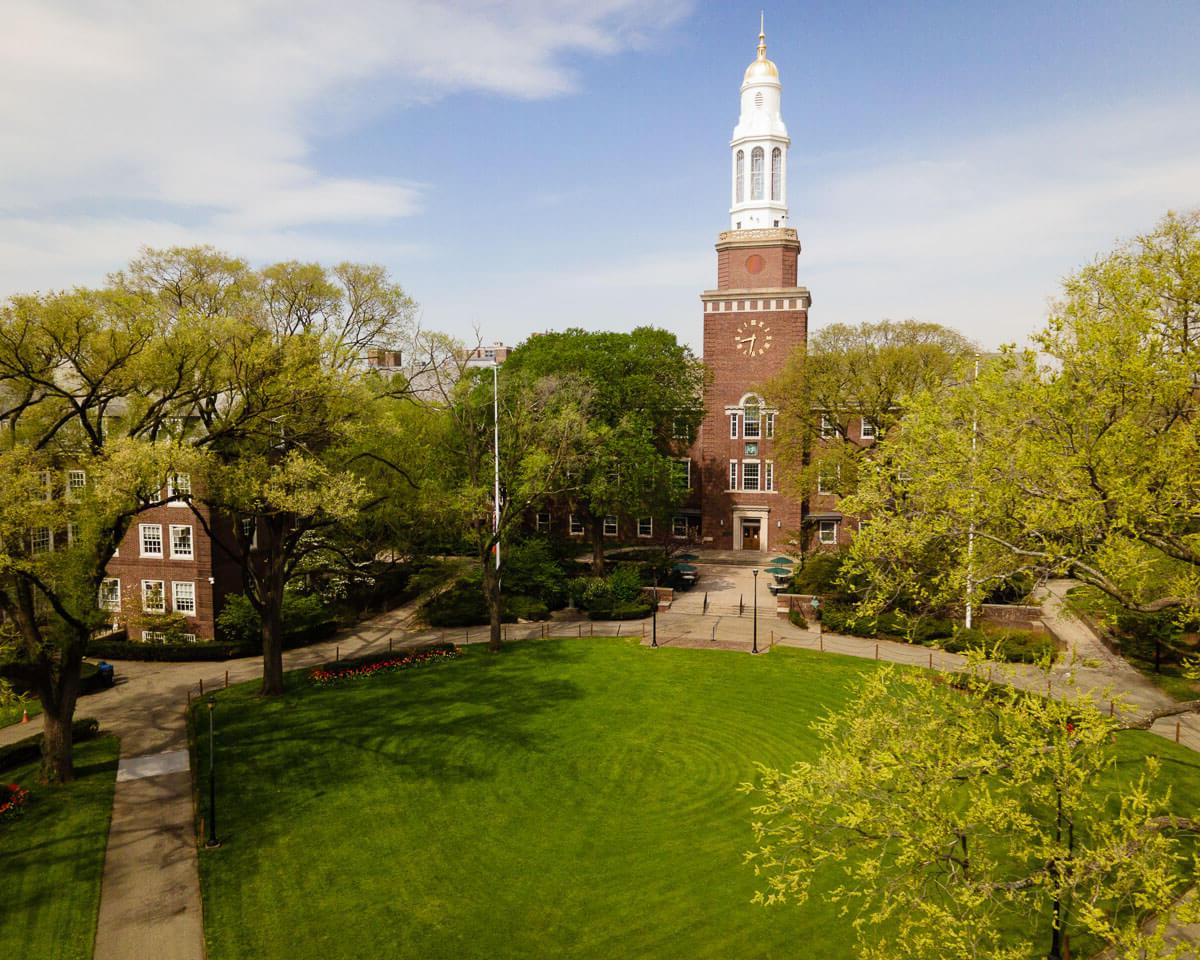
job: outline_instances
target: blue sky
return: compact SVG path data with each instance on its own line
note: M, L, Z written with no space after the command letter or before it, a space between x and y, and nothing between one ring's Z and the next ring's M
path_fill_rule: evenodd
M422 305L422 324L463 337L518 341L532 331L573 325L623 329L654 322L699 345L699 292L715 283L714 236L727 225L727 152L742 72L754 55L760 5L656 0L398 2L219 0L202 5L110 0L77 3L7 0L0 67L0 294L97 282L147 244L210 243L259 263L286 258L381 261ZM1122 238L1150 228L1166 210L1200 207L1200 3L777 3L766 9L768 52L780 68L790 135L790 217L804 244L799 280L813 292L812 325L914 316L955 326L988 346L1021 338L1039 325L1062 276Z

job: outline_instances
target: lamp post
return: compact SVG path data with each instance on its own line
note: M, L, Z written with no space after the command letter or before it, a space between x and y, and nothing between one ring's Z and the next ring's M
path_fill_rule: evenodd
M220 842L217 837L216 830L215 750L214 725L215 696L209 696L207 702L209 721L210 744L209 757L210 761L209 770L210 801L209 805L208 832L206 847L213 848L220 846Z
M499 364L494 362L492 366L493 372L493 402L494 424L494 510L495 566L498 578L501 564L500 549L500 523L501 517L500 494L500 459L499 436L498 383L498 368Z
M819 639L823 636L823 626L819 614L820 601L815 595L811 601L811 605L814 617L817 621L818 633Z
M758 654L757 641L757 579L759 571L756 567L753 571L753 620L752 643L752 654Z
M656 575L654 583L654 591L652 603L652 639L651 648L658 648L657 639L657 620L658 598L658 578Z

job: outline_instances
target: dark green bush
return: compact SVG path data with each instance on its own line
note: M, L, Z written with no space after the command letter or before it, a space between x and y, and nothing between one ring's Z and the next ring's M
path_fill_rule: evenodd
M484 624L490 620L480 580L475 578L465 578L457 581L446 590L430 599L423 608L426 619L432 627L463 627Z
M789 610L788 619L791 624L797 627L804 629L809 625L801 610L797 609Z
M36 734L4 746L0 746L0 771L11 769L22 765L40 760L41 755L42 734ZM99 733L99 722L92 718L79 718L72 723L72 734L73 742L81 742L94 738Z
M542 538L513 543L507 549L503 569L503 584L506 592L540 601L549 609L559 609L565 605L568 597L568 578L563 568L556 560L550 543Z
M88 657L107 660L133 660L162 662L218 661L251 656L261 652L261 647L225 642L203 642L175 644L167 643L149 643L106 638L90 640L88 647Z
M1007 662L1034 663L1053 655L1055 648L1054 641L1049 635L1034 631L1012 629L986 630L959 628L952 637L946 639L942 644L943 649L953 653L963 653L969 650L983 650L994 659Z
M331 636L335 626L331 612L318 597L289 591L284 596L281 613L282 615L285 647L301 646ZM216 621L218 642L238 645L252 654L261 652L261 620L249 599L243 595L234 595L227 598Z
M506 620L519 620L540 621L549 619L549 610L546 603L539 599L525 596L505 596L502 601Z
M250 647L261 643L261 620L248 597L240 594L227 596L216 619L216 635L222 642Z
M641 596L643 582L639 563L619 563L608 578L609 585L615 606L631 604Z
M1121 637L1121 650L1125 655L1148 662L1155 662L1157 646L1159 659L1165 663L1176 663L1182 659L1177 644L1178 629L1173 613L1164 611L1149 614L1122 610L1116 616L1116 627Z
M590 620L623 620L642 619L651 615L651 605L647 603L633 603L604 608L589 609L588 616Z
M1035 585L1033 576L1023 571L1012 575L996 584L984 598L983 602L991 604L1016 604L1023 603L1029 596Z
M821 552L806 558L802 567L794 576L792 582L792 591L801 594L824 596L834 595L837 591L836 580L842 561L841 555L836 552Z

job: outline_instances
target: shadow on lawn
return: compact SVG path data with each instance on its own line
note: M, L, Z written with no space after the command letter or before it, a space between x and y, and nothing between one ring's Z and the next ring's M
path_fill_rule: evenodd
M583 653L557 641L523 643L519 655L471 650L461 660L317 688L309 684L306 670L289 676L284 698L266 702L247 690L218 700L218 765L227 769L222 793L235 795L235 803L254 809L287 790L294 805L319 801L329 785L377 778L405 782L428 780L449 783L490 780L496 773L488 758L513 750L538 751L552 731L533 722L540 715L585 696L582 687L555 671L583 659ZM207 765L207 718L198 716L198 772L201 785Z

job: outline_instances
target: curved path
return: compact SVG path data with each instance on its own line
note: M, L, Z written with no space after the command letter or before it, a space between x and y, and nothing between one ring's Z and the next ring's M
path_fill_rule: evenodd
M103 876L100 912L94 960L126 960L132 956L158 960L204 960L205 953L192 802L192 776L188 764L185 711L190 698L226 684L254 680L261 676L261 657L214 663L118 663L118 685L82 700L77 715L97 717L105 730L121 738L121 758ZM761 652L779 644L946 670L961 668L963 657L906 644L801 630L776 617L770 596L761 599L756 629L751 608L739 615L736 605L710 609L710 613L671 611L657 617L657 640L660 646L683 646L749 652L756 641ZM1109 653L1061 603L1069 582L1052 582L1046 600L1046 616L1055 632L1068 643L1069 653L1048 675L1034 667L1014 667L1009 683L1053 694L1072 683L1098 697L1117 695L1139 713L1167 705L1172 701L1123 661ZM332 660L338 651L349 656L447 639L457 643L486 641L486 630L416 631L411 605L378 616L327 642L285 653L285 669L293 670ZM553 635L641 636L643 644L651 643L652 623L646 622L555 624L548 628ZM1200 716L1180 717L1180 742L1200 751ZM41 731L40 716L29 723L0 729L0 745ZM505 628L509 640L545 635L542 624ZM1155 724L1153 732L1175 739L1175 718Z

